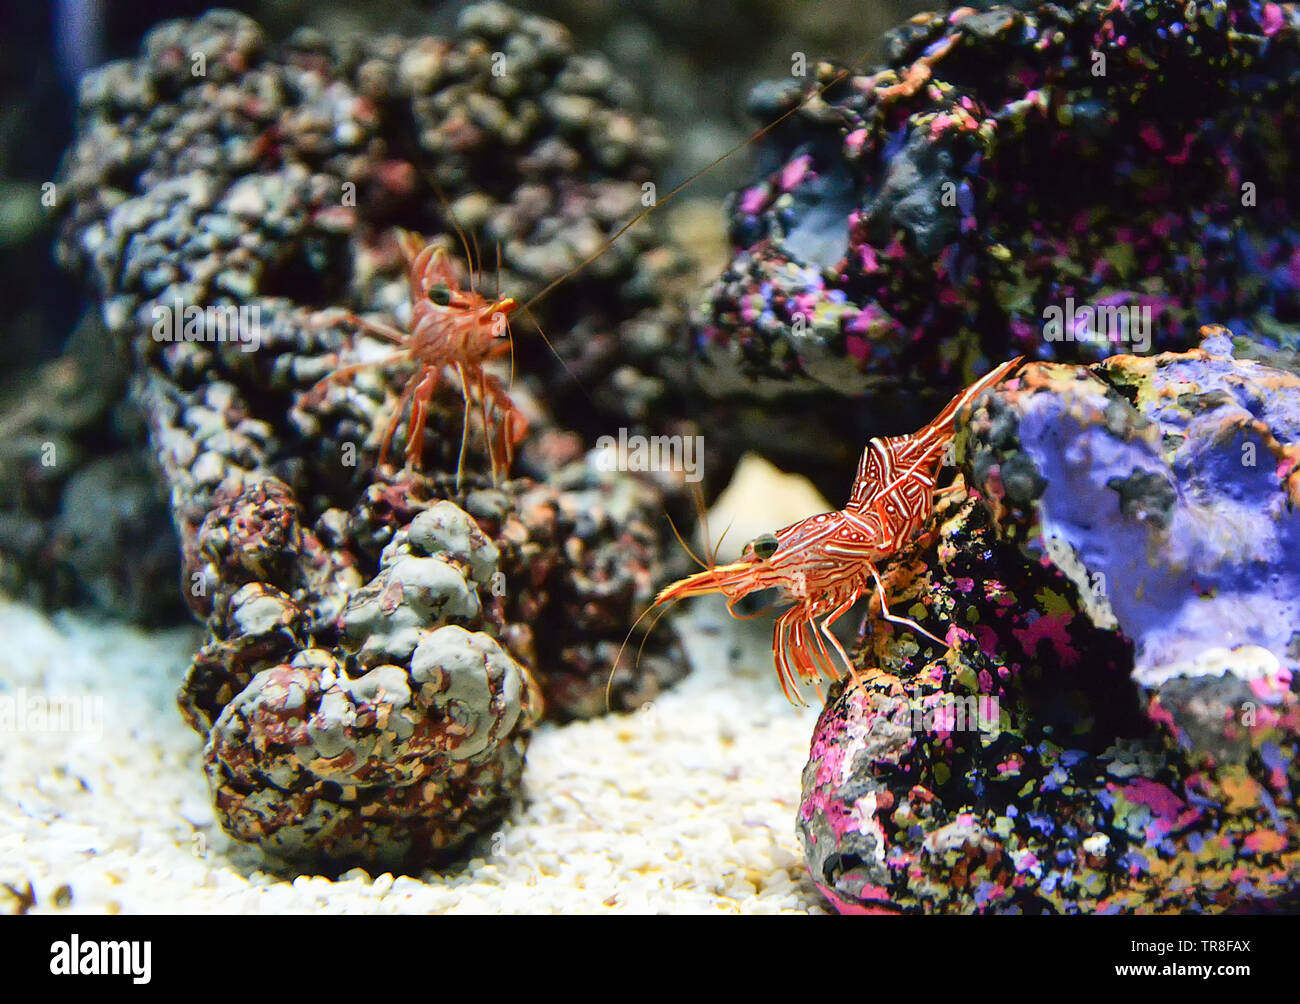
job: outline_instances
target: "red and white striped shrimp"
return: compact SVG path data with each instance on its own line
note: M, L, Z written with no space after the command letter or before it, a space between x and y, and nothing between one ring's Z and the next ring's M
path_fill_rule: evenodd
M848 504L840 511L819 514L750 541L737 562L709 568L669 585L656 596L655 605L703 594L722 592L734 617L734 604L749 593L776 587L793 605L777 618L772 645L779 678L787 699L798 700L795 678L816 680L823 671L831 680L839 677L827 643L850 672L853 664L830 628L875 584L884 619L909 626L940 644L946 644L913 621L890 613L877 565L900 551L925 524L933 510L938 469L944 451L953 434L959 410L1012 372L1023 356L1001 364L952 399L939 415L915 434L871 439L863 453Z

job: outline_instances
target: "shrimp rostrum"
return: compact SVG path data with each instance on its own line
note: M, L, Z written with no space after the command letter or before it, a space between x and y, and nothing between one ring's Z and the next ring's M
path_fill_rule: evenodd
M772 648L779 678L787 699L798 700L795 679L839 678L836 662L851 672L853 664L830 628L875 585L884 619L908 626L946 647L946 643L911 620L890 613L877 565L899 552L918 533L933 512L939 466L961 409L1010 373L1022 360L1018 357L1000 365L952 399L939 415L915 434L869 440L861 459L850 499L843 510L815 515L747 543L738 562L708 568L668 586L657 595L655 605L697 595L720 593L726 597L729 612L735 616L734 604L751 593L774 588L792 605L776 619Z

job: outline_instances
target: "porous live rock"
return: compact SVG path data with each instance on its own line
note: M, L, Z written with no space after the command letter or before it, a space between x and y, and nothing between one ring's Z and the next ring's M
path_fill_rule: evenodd
M180 698L191 723L208 736L204 757L222 825L237 838L256 842L280 856L338 868L350 862L408 868L443 861L477 831L503 814L520 777L528 728L542 707L533 679L487 632L466 629L487 624L477 591L497 572L497 550L466 513L444 500L417 515L385 548L377 575L364 586L351 566L334 567L314 533L300 527L291 497L283 485L265 482L245 486L212 512L200 535L192 581L215 583L214 594L201 590L196 602L208 613L209 640L192 665Z
M140 59L107 65L83 83L78 137L63 166L64 260L91 280L109 330L127 351L184 550L183 596L209 629L180 696L187 719L203 734L222 824L240 837L329 868L341 861L440 860L504 807L517 783L527 728L541 710L533 673L563 716L603 711L604 659L663 578L665 483L597 472L583 457L582 437L558 429L551 412L596 429L638 424L681 387L668 351L679 309L660 295L678 260L642 230L536 311L596 408L523 326L516 333L516 399L534 431L521 446L517 479L491 486L480 425L471 422L464 470L458 473L465 404L457 381L445 379L432 400L418 465L399 472L375 467L380 444L410 370L401 364L368 367L312 396L308 391L346 361L379 359L392 349L359 332L338 307L404 324L408 291L396 227L434 233L453 254L465 254L439 193L451 201L458 224L502 248L502 286L522 301L596 248L634 211L662 144L653 125L631 113L625 88L599 59L572 54L562 27L489 4L464 11L456 39L369 38L341 45L304 33L277 47L245 16L219 11L151 31ZM358 725L346 738L371 784L340 785L315 756L300 763L257 738L283 720L302 691ZM660 630L615 697L640 703L684 670L671 630ZM424 679L396 687L421 651L447 661L438 698ZM423 738L466 730L474 754L458 761L446 747L421 754ZM384 731L394 714L413 724L416 747ZM403 414L394 454L399 455L409 422ZM495 53L505 53L506 76L494 73ZM628 401L610 387L640 387ZM477 665L483 686L465 681Z
M275 47L251 19L218 10L195 22L170 22L148 34L142 60L109 64L82 84L80 132L60 178L70 204L61 255L95 280L115 331L153 325L152 306L161 303L260 305L263 326L291 325L274 352L240 353L200 343L162 346L141 339L137 352L173 356L164 366L250 370L283 388L305 377L288 369L324 365L339 337L300 331L309 319L293 307L394 309L406 300L405 278L390 230L395 225L440 237L453 255L468 255L437 192L447 198L461 227L482 238L483 270L496 270L491 248L501 248L501 272L477 279L525 301L594 252L643 205L643 193L667 147L656 124L636 114L628 88L599 56L575 53L562 26L494 4L481 4L462 12L456 39L370 37L342 44L305 36ZM567 425L601 432L663 413L684 382L674 348L683 314L670 292L684 279L680 257L662 244L653 217L634 228L586 271L531 308L558 353L558 360L522 315L515 341L518 376L546 389L546 402Z
M1275 907L1292 897L1300 866L1295 757L1300 741L1300 699L1293 631L1298 578L1295 462L1300 444L1300 377L1232 356L1229 332L1209 327L1202 349L1146 357L1118 356L1090 367L1035 363L988 395L959 434L963 475L976 493L942 508L930 532L890 568L891 604L949 642L949 652L909 630L876 623L856 653L863 679L835 686L814 736L798 827L813 877L841 911L1080 912L1206 911Z
M733 261L713 287L694 325L701 388L720 397L757 398L782 417L784 434L774 439L761 426L737 425L752 448L767 448L784 468L817 474L820 485L835 490L867 436L915 429L956 388L1014 353L1047 360L1088 361L1116 352L1191 348L1201 323L1230 324L1244 352L1295 369L1297 276L1292 259L1298 213L1290 152L1300 148L1300 106L1293 100L1300 13L1295 5L1238 0L1210 3L1090 0L1079 4L951 4L946 11L918 15L885 37L886 63L833 83L840 68L822 64L807 79L759 89L752 102L757 117L770 122L819 87L829 86L763 138L764 174L731 198ZM822 435L827 426L854 430L838 447Z
M503 615L510 625L510 638L539 665L551 670L538 676L550 714L558 718L589 717L614 709L638 709L685 675L688 663L674 633L658 634L666 625L659 623L651 634L645 622L629 635L629 625L652 601L666 566L660 550L662 517L656 512L658 493L642 481L599 470L590 455L565 467L552 480L525 486L514 502L517 515L501 527L502 567L506 582L520 580L533 585L507 593ZM548 608L569 627L565 632L554 630L539 615ZM496 526L490 513L476 514L488 526Z
M448 625L420 631L416 647L402 665L384 664L352 677L325 649L303 649L289 662L261 671L224 710L211 731L204 755L224 827L236 837L256 842L286 858L327 859L334 868L353 862L400 868L443 862L481 828L497 822L507 809L521 774L531 711L528 674L486 634Z

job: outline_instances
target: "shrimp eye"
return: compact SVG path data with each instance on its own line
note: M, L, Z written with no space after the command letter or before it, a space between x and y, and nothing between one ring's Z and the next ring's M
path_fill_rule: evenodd
M427 296L435 305L446 306L450 305L451 299L451 292L448 286L444 284L438 284L429 288Z
M751 543L752 548L756 556L763 560L767 560L773 556L777 550L779 545L775 534L763 534L753 540Z

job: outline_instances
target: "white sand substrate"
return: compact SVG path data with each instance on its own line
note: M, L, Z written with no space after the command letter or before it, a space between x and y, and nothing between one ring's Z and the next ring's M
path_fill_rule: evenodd
M529 747L523 797L496 833L486 834L469 860L452 871L412 877L350 871L339 880L294 875L256 849L228 840L214 821L200 759L201 741L180 718L174 695L200 637L197 628L150 632L66 613L53 617L0 600L0 697L103 698L84 706L80 731L61 735L28 718L0 730L0 883L35 896L29 912L160 913L820 913L826 908L804 870L793 827L815 713L786 704L771 668L770 625L762 620L742 625L728 619L720 606L702 601L680 622L696 668L689 679L639 712L537 729ZM16 912L26 905L0 886L0 912Z

